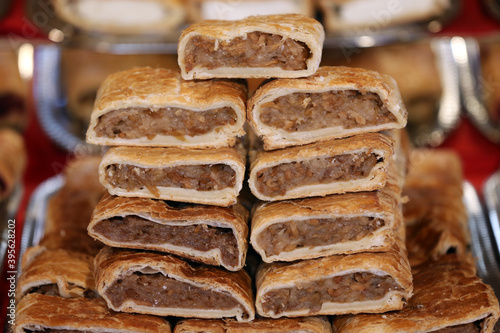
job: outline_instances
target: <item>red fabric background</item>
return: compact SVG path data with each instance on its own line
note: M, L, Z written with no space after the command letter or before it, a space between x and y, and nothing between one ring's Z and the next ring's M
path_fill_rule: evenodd
M27 170L23 179L24 187L24 196L19 213L16 218L17 224L16 229L17 241L19 244L26 205L33 190L44 180L59 173L67 162L73 157L55 146L48 138L42 130L34 112L32 100L30 101L29 116L29 123L24 135L29 157ZM465 178L470 181L480 191L486 178L500 167L500 146L491 143L478 132L465 117L459 126L441 147L449 148L457 151L463 162ZM500 33L500 24L487 15L484 11L479 0L464 0L459 14L439 35L447 35L478 36L494 33ZM0 35L17 40L20 36L29 39L43 37L26 17L24 11L24 0L14 0L7 16L0 23ZM6 268L4 268L0 283L1 306L0 315L0 327L3 327L7 304L7 297ZM49 1L42 0L45 4Z

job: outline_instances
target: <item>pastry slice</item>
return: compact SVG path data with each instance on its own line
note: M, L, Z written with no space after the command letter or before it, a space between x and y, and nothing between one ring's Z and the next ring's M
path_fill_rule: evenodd
M105 244L95 240L89 236L87 230L73 229L62 229L57 231L53 231L45 234L38 244L50 250L64 249L69 251L82 253L95 256Z
M312 18L298 14L286 14L284 15L271 15L253 16L240 20L233 21L219 20L207 20L194 23L182 32L178 44L178 62L183 78L188 80L197 79L220 78L287 78L305 77L314 74L320 63L324 37L324 31L321 23Z
M105 299L111 309L117 311L150 314L161 316L170 316L204 318L235 318L239 321L251 321L255 316L250 276L243 270L236 272L229 272L223 269L206 266L194 266L172 255L128 250L106 247L97 256L95 262L96 285L100 295Z
M395 80L389 76L365 69L342 67L320 67L314 75L305 78L274 80L261 86L248 102L248 120L256 134L264 140L264 148L268 150L350 136L357 134L402 128L407 124L407 112L403 103Z
M55 13L59 19L76 27L87 32L101 33L123 35L133 35L164 34L179 27L184 22L186 15L185 9L182 1L178 0L51 0Z
M399 239L388 252L362 253L343 255L337 255L291 263L283 263L263 264L258 273L256 279L257 292L256 299L256 308L259 315L272 318L309 316L314 315L334 315L354 313L378 313L402 309L412 294L412 277L404 246Z
M278 319L258 318L250 322L239 322L232 320L217 320L189 319L178 322L175 327L174 333L244 333L248 332L257 333L332 333L332 326L326 317L305 317L301 318L282 318Z
M387 178L387 167L394 150L393 140L381 133L369 133L343 139L319 142L303 146L293 147L272 151L252 151L249 180L249 185L252 192L259 200L272 201L350 192L369 191L379 189L385 185Z
M437 332L466 332L489 333L494 332L494 327L500 316L499 304L492 288L481 281L475 274L474 264L469 260L453 254L441 257L435 261L426 262L424 269L420 269L414 276L414 294L405 308L400 311L381 314L360 314L353 316L343 316L334 318L333 325L335 333L387 333L406 332L410 333Z
M236 199L242 187L245 169L245 155L236 148L226 148L198 150L185 150L173 148L117 147L111 147L103 157L99 169L100 182L114 195L128 197L142 197L212 205L228 206L236 203Z
M242 269L245 263L247 249L248 225L247 227L248 212L242 205L238 204L231 207L223 207L186 204L142 198L128 198L106 195L97 206L89 225L88 230L91 236L110 246L117 247L150 250L171 253L189 259L211 265L222 266L228 270L235 271Z
M236 20L243 19L249 16L262 15L291 14L302 14L308 16L314 16L314 5L312 0L248 0L244 1L236 0L190 0L188 3L189 16L193 22L209 19L216 20Z
M21 181L27 162L27 155L23 137L14 130L8 128L0 129L0 202L10 196L14 189Z
M177 70L143 67L120 72L110 75L100 86L90 121L87 137L88 142L101 145L152 146L200 148L211 148L235 145L236 137L244 135L245 107L247 92L246 85L238 81L224 80L184 81Z
M56 296L67 298L82 297L97 297L93 274L93 256L61 249L55 250L49 250L43 246L35 246L28 249L23 256L22 263L22 273L19 279L17 286L16 298L19 300L27 294L34 293Z
M167 333L171 332L170 324L162 318L145 315L136 315L116 312L109 310L104 300L100 298L92 299L79 298L67 299L54 296L35 294L30 294L23 298L21 302L17 305L16 322L13 333L40 332L97 332L107 333L112 332L135 333Z

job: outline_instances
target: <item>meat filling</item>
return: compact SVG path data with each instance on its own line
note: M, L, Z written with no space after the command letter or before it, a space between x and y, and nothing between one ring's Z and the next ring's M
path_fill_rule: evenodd
M477 321L475 322L453 326L434 331L434 333L477 333L481 332L482 327L482 323L481 321Z
M285 311L297 311L307 309L311 315L317 313L321 310L323 304L328 302L343 303L358 302L381 299L391 290L398 290L400 287L391 276L381 276L364 272L332 277L316 281L305 283L300 283L296 287L290 288L274 289L265 294L263 298L263 307L264 311L279 314Z
M102 221L94 227L95 231L109 239L123 244L136 243L157 245L155 244L171 244L191 248L200 251L209 251L213 249L220 249L222 260L226 265L235 266L238 264L238 249L236 239L231 229L212 227L205 224L191 225L182 226L176 225L166 225L153 222L137 216L130 215L123 217L116 217Z
M298 162L284 163L268 168L260 170L257 174L257 188L262 194L270 197L284 195L289 191L300 186L320 184L326 184L338 181L345 181L357 179L361 179L368 176L373 168L378 162L376 154L359 153L355 154L344 154L332 157L325 157L315 158Z
M220 41L215 39L202 36L196 36L190 39L186 46L186 52L185 65L188 72L197 67L212 69L223 67L249 67L253 68L260 67L278 67L284 70L303 70L307 68L306 62L311 55L309 48L303 43L277 35L259 32L250 32L244 37L237 37L229 41Z
M192 189L200 191L212 191L221 190L228 187L235 187L236 172L229 166L224 164L202 165L185 165L173 167L159 168L142 168L131 165L120 164L107 166L106 175L107 181L113 185L128 190L134 190L146 188L155 196L159 195L157 187L170 187L188 189Z
M157 135L167 135L176 137L182 140L186 136L191 136L202 135L213 131L228 125L234 125L238 119L234 109L227 107L203 111L194 111L172 107L166 107L158 110L154 110L147 108L132 108L116 110L105 114L100 117L95 128L97 136L102 137L129 139L133 139L145 137L152 139Z
M143 274L138 271L126 277L115 281L108 289L106 293L112 304L116 307L120 306L125 300L133 300L136 304L154 307L160 307L207 310L214 309L229 310L240 306L234 298L224 292L217 292L164 276L160 273L150 274Z
M267 256L278 255L283 252L290 252L303 247L313 247L322 246L349 241L358 241L386 224L382 219L371 217L361 217L341 218L312 219L301 221L288 221L274 224L258 235L258 242L263 248Z
M346 129L396 122L395 116L385 107L377 94L352 90L345 91L332 91L320 93L295 93L279 97L262 105L260 120L265 125L290 132L308 131L339 126Z

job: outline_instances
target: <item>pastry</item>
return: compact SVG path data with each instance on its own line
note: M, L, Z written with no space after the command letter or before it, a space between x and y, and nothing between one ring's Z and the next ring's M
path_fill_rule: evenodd
M414 23L434 19L444 14L451 6L452 0L432 0L417 2L409 0L401 0L396 3L389 0L370 1L368 0L318 0L318 6L323 15L326 31L348 33L354 30L358 33L365 33L398 25Z
M245 157L237 148L199 149L184 150L175 148L111 147L103 157L99 169L100 181L108 190L113 195L129 197L142 197L223 206L228 206L236 203L236 199L242 186L245 169Z
M369 191L379 189L385 185L387 178L387 165L393 153L393 140L384 134L378 133L369 133L342 139L324 141L302 146L293 147L272 151L265 151L259 150L251 153L249 184L252 193L260 200L271 201L350 192Z
M238 21L214 20L207 20L195 23L183 31L178 41L178 61L182 76L186 80L216 78L256 78L285 77L294 78L308 76L314 74L320 63L324 37L324 31L322 25L314 19L300 14L288 14L284 15L272 15L252 16Z
M274 80L261 86L248 102L248 120L257 135L263 138L265 150L268 150L351 136L357 134L402 128L407 124L407 112L403 103L395 80L389 76L363 69L343 67L320 67L314 75L299 79L286 79Z
M100 298L91 299L81 298L66 299L54 296L35 294L30 294L23 298L17 306L16 324L14 328L14 333L37 332L100 332L104 333L109 332L140 333L167 333L171 332L170 324L162 318L145 315L135 315L115 312L108 309L105 302Z
M105 244L95 240L89 236L86 230L68 228L68 229L55 230L44 234L43 238L40 240L39 245L51 250L63 249L68 251L77 252L90 255L94 257Z
M244 134L243 127L245 120L245 107L247 92L246 85L238 81L226 80L184 81L177 70L143 67L120 72L110 75L100 86L92 114L86 140L92 144L107 145L148 146L203 148L212 148L235 145L236 137Z
M185 21L186 13L182 1L178 0L75 0L52 0L51 2L54 7L55 13L59 19L76 27L87 32L126 35L155 35L160 34L165 35L177 28Z
M243 333L247 332L260 333L332 333L332 329L331 325L326 317L304 317L302 318L290 318L274 319L258 318L250 322L239 322L232 320L217 320L189 319L178 322L175 327L174 333Z
M396 200L394 194L388 193L389 187L378 191L350 193L320 197L264 203L256 207L252 217L251 245L261 256L264 262L289 261L322 257L337 254L344 254L369 251L376 252L389 250L395 241L394 229L402 223L402 214L400 201Z
M125 248L131 248L157 251L170 253L196 261L211 265L222 266L228 270L235 271L242 269L245 263L247 249L248 225L247 227L248 212L243 206L238 204L231 207L223 207L176 203L144 198L126 198L106 195L96 207L88 228L89 234L96 239L110 246Z
M28 119L28 114L26 102L27 94L28 90L20 75L18 64L18 58L15 51L11 46L0 43L0 77L2 78L0 81L0 127L9 126L19 130L24 130L27 125Z
M402 309L412 294L412 277L403 242L399 239L388 252L367 253L369 252L344 255L337 255L291 263L283 263L263 264L257 273L256 282L257 293L256 298L256 308L259 315L272 318L308 316L315 315L334 315L354 313L378 313Z
M43 246L35 246L30 248L23 254L22 265L22 272L17 285L16 298L19 300L27 294L32 293L36 293L62 297L66 298L83 297L97 297L93 274L93 257L89 255L60 249L56 250L49 250Z
M405 308L400 311L381 314L360 314L353 316L343 316L335 318L333 322L334 331L340 333L387 333L406 332L410 333L433 332L472 332L491 333L500 315L499 304L492 288L481 281L475 274L474 264L453 253L439 258L437 261L426 262L425 269L420 269L418 273L414 274L414 294Z
M188 13L189 17L193 22L210 19L214 20L236 20L243 19L249 16L262 15L291 14L301 14L312 17L314 13L313 0L248 0L244 1L234 0L227 0L223 1L217 0L188 0Z
M206 266L193 266L182 260L171 255L148 252L143 252L105 247L97 256L95 262L95 271L96 283L99 293L106 301L111 309L118 311L150 314L162 316L171 316L205 318L216 318L235 317L239 321L250 321L254 319L254 308L250 277L242 270L235 272L229 272L218 268Z
M21 181L27 162L27 154L23 137L14 130L7 128L0 129L0 202L10 196L14 189Z

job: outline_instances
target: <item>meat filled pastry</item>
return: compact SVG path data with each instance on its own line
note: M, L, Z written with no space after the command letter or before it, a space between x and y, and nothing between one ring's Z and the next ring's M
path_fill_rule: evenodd
M154 316L120 313L109 310L104 300L100 298L91 299L79 298L67 299L54 296L35 294L25 296L17 307L16 324L14 328L14 333L40 332L93 332L100 333L115 332L138 333L167 333L171 332L170 324L162 318Z
M202 205L176 203L144 198L126 198L106 195L96 208L88 228L90 235L108 245L116 247L150 250L171 253L186 258L211 265L222 266L229 270L234 271L240 270L245 263L247 249L248 225L247 227L248 212L242 205L238 204L231 207L206 206Z
M302 199L264 203L258 206L253 214L252 221L251 242L253 247L261 256L264 262L289 261L322 257L337 254L344 254L369 251L377 252L388 250L395 241L396 236L394 230L396 226L402 224L402 214L400 205L394 196L383 190L367 192L350 193Z
M100 182L114 195L129 197L142 197L185 202L224 206L228 206L236 203L236 199L242 187L245 169L245 155L236 148L200 149L185 150L174 148L113 147L103 156L99 169Z
M312 0L249 0L245 1L233 0L190 0L188 3L188 13L191 20L195 22L208 19L217 20L236 20L243 19L249 16L262 15L291 14L302 14L308 16L313 16L314 7Z
M189 319L178 322L175 327L174 333L247 333L245 332L259 333L332 333L332 326L326 317L304 317L302 318L282 318L278 319L258 318L250 322L239 322L232 320L221 320L213 319L209 320L197 319Z
M63 229L58 231L53 231L45 234L38 244L50 250L62 249L74 252L78 252L95 256L105 244L95 240L89 236L87 230L73 229Z
M320 67L314 75L305 78L274 80L261 86L248 102L248 119L256 134L264 140L264 148L268 150L350 136L362 133L375 132L390 129L403 128L407 121L407 112L403 103L395 80L388 76L364 69L341 67Z
M0 202L10 196L21 180L27 163L27 155L23 137L14 130L8 128L0 129Z
M183 31L178 41L178 61L183 79L234 78L293 78L309 76L315 73L321 60L321 56L324 39L324 31L321 23L312 18L298 14L287 14L285 15L271 15L253 16L240 20L233 21L221 20L206 20L193 24Z
M97 297L93 274L93 263L94 257L84 254L61 249L55 250L49 250L43 246L29 247L23 256L22 265L22 273L19 279L17 286L16 298L20 299L27 294L36 293L62 297L66 298L81 297Z
M342 316L333 319L334 332L343 333L363 333L382 332L387 333L406 332L410 333L433 332L471 332L491 333L500 315L499 304L492 288L481 281L475 274L475 266L454 253L439 258L437 261L431 261L425 264L425 269L420 269L418 273L414 274L414 293L407 306L400 311L381 314L360 314L353 316Z
M260 200L270 201L317 196L349 192L370 191L382 188L385 184L387 179L387 166L394 149L393 141L386 135L379 133L369 133L342 139L319 142L303 146L291 147L280 150L270 151L257 150L251 153L249 184L252 193Z
M99 293L106 301L111 309L118 311L150 314L162 316L170 316L204 318L235 318L239 321L252 321L255 315L250 276L243 270L236 272L229 272L223 269L206 266L193 266L182 260L171 255L148 252L143 252L106 247L97 256L95 262L95 271L96 283Z
M120 72L110 75L99 88L87 133L87 141L94 144L107 145L181 147L198 148L210 148L235 145L236 137L244 135L245 107L247 92L246 84L236 81L226 80L184 81L177 70L143 67Z
M402 309L412 294L412 277L403 242L398 240L388 252L362 253L343 255L337 255L291 263L283 263L263 264L257 273L256 282L257 291L256 300L256 308L259 315L272 318L309 316L314 315L334 315L354 313L379 313Z
M318 6L323 16L325 27L327 31L348 33L354 30L359 33L361 31L370 31L373 29L381 29L397 25L414 23L434 19L445 13L451 6L452 0L428 0L419 2L415 2L410 0L401 0L396 4L388 0L380 0L376 1L364 0L318 0Z
M182 1L178 0L60 0L51 0L58 18L84 31L123 35L166 34L167 32L177 28L184 22L186 15Z

